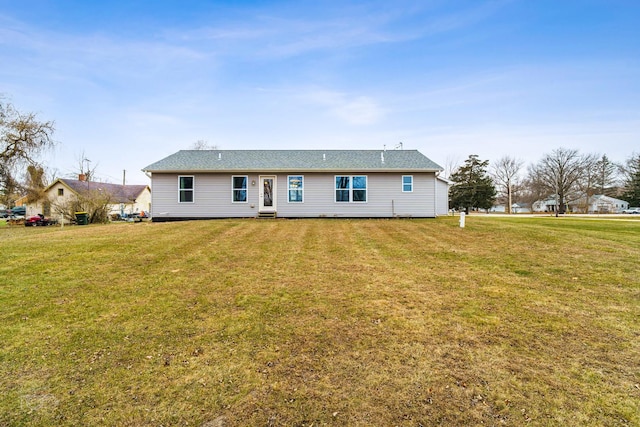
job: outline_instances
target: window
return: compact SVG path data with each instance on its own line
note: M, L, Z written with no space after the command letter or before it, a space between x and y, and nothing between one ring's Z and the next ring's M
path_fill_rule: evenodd
M413 176L402 176L402 192L412 192L413 190Z
M232 176L232 202L247 202L247 188L248 176Z
M63 188L59 188L58 191L58 196L64 196L64 190Z
M190 203L194 202L194 176L179 176L179 203Z
M303 184L304 176L288 176L288 202L303 202Z
M335 176L335 202L367 202L367 176Z

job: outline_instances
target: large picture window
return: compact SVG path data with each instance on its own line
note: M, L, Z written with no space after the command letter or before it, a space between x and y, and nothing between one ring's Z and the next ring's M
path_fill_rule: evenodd
M413 176L409 175L410 176L404 175L406 176L402 176L402 192L413 192Z
M303 202L304 180L304 176L288 176L288 201L293 203L298 202Z
M232 202L247 202L247 188L248 176L232 176Z
M335 176L335 202L360 202L362 203L367 202L367 176Z
M179 176L179 203L190 203L194 202L194 176Z

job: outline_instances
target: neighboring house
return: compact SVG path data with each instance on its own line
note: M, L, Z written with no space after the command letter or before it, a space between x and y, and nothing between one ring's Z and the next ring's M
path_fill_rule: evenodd
M589 202L585 204L585 196L579 197L574 197L570 200L566 202L567 212L578 213L620 213L629 207L628 202L610 197L605 195L594 195L589 198ZM534 211L541 212L555 212L555 199L553 196L545 200L534 202Z
M513 214L520 213L531 213L531 209L527 205L523 203L513 203L511 206L511 210ZM499 204L493 206L490 211L496 213L506 213L506 206L503 204Z
M556 196L551 196L544 200L540 200L533 203L532 207L534 212L556 212ZM570 203L569 201L565 200L565 211L567 212L571 211L569 207ZM563 211L560 208L559 211Z
M109 195L109 214L135 213L150 210L151 196L149 185L124 185L72 179L60 178L43 190L45 197L40 201L33 203L26 203L26 212L28 217L42 213L46 216L56 215L55 206L65 206L84 194L95 191Z
M624 210L629 208L629 202L604 195L594 195L589 198L589 201L586 207L586 213L620 213ZM584 197L571 203L570 205L572 212L578 212L585 213L585 199Z
M238 217L258 217L262 216L295 218L302 217L431 217L448 214L448 181L438 178L441 167L416 150L215 150L185 150L180 151L144 168L145 173L151 174L152 190L152 216L154 221Z

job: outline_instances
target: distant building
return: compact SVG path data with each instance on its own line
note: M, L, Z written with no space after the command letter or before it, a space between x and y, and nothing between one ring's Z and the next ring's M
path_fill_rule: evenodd
M26 203L26 196L19 200L20 204L26 206L26 215L31 216L42 214L46 216L56 215L56 207L61 207L73 202L82 196L86 196L93 192L104 194L108 201L109 215L116 214L127 214L138 213L142 211L150 211L151 205L151 191L149 185L125 185L88 181L84 180L84 175L80 175L78 180L72 179L60 178L56 180L44 190L44 197L36 202Z

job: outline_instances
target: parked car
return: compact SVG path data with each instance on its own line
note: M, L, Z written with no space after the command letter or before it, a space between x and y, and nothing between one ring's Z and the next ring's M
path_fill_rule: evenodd
M640 207L631 207L622 211L623 214L640 214Z
M26 214L26 207L24 206L17 206L11 209L12 215L12 216L19 217L24 217Z

